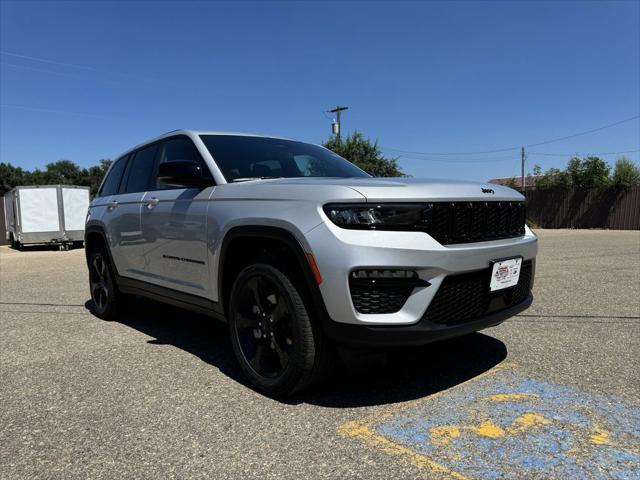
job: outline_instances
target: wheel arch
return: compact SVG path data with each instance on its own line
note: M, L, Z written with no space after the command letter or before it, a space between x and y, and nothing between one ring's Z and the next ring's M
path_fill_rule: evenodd
M315 312L322 318L326 318L326 311L317 281L308 259L306 251L299 239L290 231L281 227L257 225L245 225L231 228L225 235L220 248L217 275L218 300L222 309L226 314L228 305L228 298L234 278L234 269L238 265L249 264L249 260L235 262L233 256L238 254L237 249L247 244L252 245L265 242L270 246L277 244L283 246L289 251L293 253L293 263L297 268L304 283L304 288Z
M104 247L105 249L111 265L117 275L117 268L113 260L104 228L97 225L86 226L85 233L85 255L88 265L91 250L96 246L100 245Z

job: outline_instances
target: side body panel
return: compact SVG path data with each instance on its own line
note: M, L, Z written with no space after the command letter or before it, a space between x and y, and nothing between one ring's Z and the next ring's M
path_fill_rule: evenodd
M119 275L144 280L146 276L146 271L144 252L144 246L145 240L142 233L140 213L145 192L127 193L100 198L100 204L105 207L102 217L102 222L106 231L108 241L114 263Z
M211 294L209 278L209 263L207 253L207 224L206 220L207 202L214 186L202 190L195 188L160 190L147 192L141 210L142 235L144 239L144 253L146 268L146 274L150 283L192 294L210 298Z
M337 202L341 201L358 202L364 201L364 197L348 187L328 185L322 188L310 188L304 185L290 185L285 189L259 182L248 182L220 185L215 188L208 203L207 218L207 239L210 270L211 299L218 302L221 288L218 275L223 259L221 255L222 245L227 234L235 228L244 226L273 227L283 229L293 236L306 253L312 251L305 234L322 223L323 219L319 212L319 205L325 202Z

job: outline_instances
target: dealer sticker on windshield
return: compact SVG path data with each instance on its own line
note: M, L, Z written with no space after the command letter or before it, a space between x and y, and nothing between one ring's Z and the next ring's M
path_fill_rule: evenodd
M490 291L495 291L515 286L518 282L521 268L522 258L518 257L518 258L507 259L496 261L493 264L490 286Z

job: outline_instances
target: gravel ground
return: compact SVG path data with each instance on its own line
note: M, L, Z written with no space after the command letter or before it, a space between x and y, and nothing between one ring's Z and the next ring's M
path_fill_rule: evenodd
M320 389L285 403L262 396L246 387L234 362L225 327L197 315L140 299L124 319L109 323L92 316L85 306L89 298L83 249L66 252L40 250L16 251L0 246L0 478L447 478L455 474L432 463L427 452L418 452L420 445L394 443L371 431L344 428L384 418L398 419L409 408L412 422L419 424L437 401L459 410L472 400L474 382L488 389L481 381L508 364L514 375L592 399L598 394L625 405L615 422L639 422L640 375L636 372L640 355L640 232L596 231L541 231L533 307L500 326L465 338L389 354L387 361L341 371ZM607 473L608 463L593 464L594 472ZM511 461L508 453L495 460L503 467ZM622 446L636 456L639 445ZM485 448L479 440L466 448ZM393 430L403 440L406 432Z

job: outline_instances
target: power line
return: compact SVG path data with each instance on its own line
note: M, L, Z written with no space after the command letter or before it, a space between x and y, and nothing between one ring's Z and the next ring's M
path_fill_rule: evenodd
M69 67L93 71L103 73L104 71L89 66L63 62L55 61L43 58L24 55L6 51L2 50L0 54L17 58L25 59L34 61L56 65L61 66ZM116 71L111 73L117 73Z
M0 61L0 65L10 66L9 67L27 70L36 72L56 75L80 80L85 81L96 81L94 79L73 73L57 71L22 65ZM114 85L125 85L125 83L104 78L100 77L98 80L102 82Z
M633 150L620 151L606 152L597 152L581 153L577 152L569 153L562 153L528 152L533 155L548 156L560 156L564 157L571 156L577 156L600 155L611 155L618 154L633 153L640 152L640 149Z
M481 158L452 158L448 157L444 158L439 158L435 156L422 156L418 157L407 155L399 155L399 159L433 162L452 163L472 163L479 162L486 163L510 161L521 161L521 154L514 154L495 157ZM640 152L640 148L635 150L631 150L611 152L592 152L583 154L578 152L570 153L554 153L532 152L527 152L527 156L531 155L542 156L561 156L566 157L596 155L610 155L619 154Z
M622 120L603 126L582 132L553 139L533 144L525 145L525 147L533 147L547 144L552 143L563 140L596 132L602 130L616 126L626 122L640 118L640 115L635 115L635 116Z
M495 153L517 150L522 147L512 147L500 149L490 150L485 151L463 152L448 152L444 153L440 152L427 152L411 151L399 149L388 147L380 147L385 150L399 152L397 153L402 153L418 155L441 156L468 155Z
M41 108L25 106L20 105L0 104L0 109L8 108L15 109L35 111L40 112L62 114L67 114L71 115L91 117L96 118L108 119L117 118L123 118L116 116L110 116L98 115L87 113L63 110Z
M405 160L411 160L432 162L451 163L475 163L479 162L486 163L498 162L511 161L517 158L519 160L519 155L511 155L498 157L488 158L476 158L472 159L468 158L464 159L450 158L440 158L418 157L414 157L401 155L397 158Z
M381 147L385 150L415 155L446 156L464 155L485 154L520 150L522 146L515 146L491 150L467 152L424 152L403 150L390 147ZM640 118L640 115L637 115L609 124L585 131L551 139L536 143L526 144L523 147L528 148L552 143L592 133L619 125Z
M9 52L4 50L0 50L0 55L3 55L26 60L64 67L80 69L87 71L103 74L109 74L121 77L159 84L159 80L143 76L126 73L110 70L101 69L90 66L71 63L61 62L39 57L36 57ZM25 69L30 67L21 67ZM49 73L57 73L53 72L49 71Z

